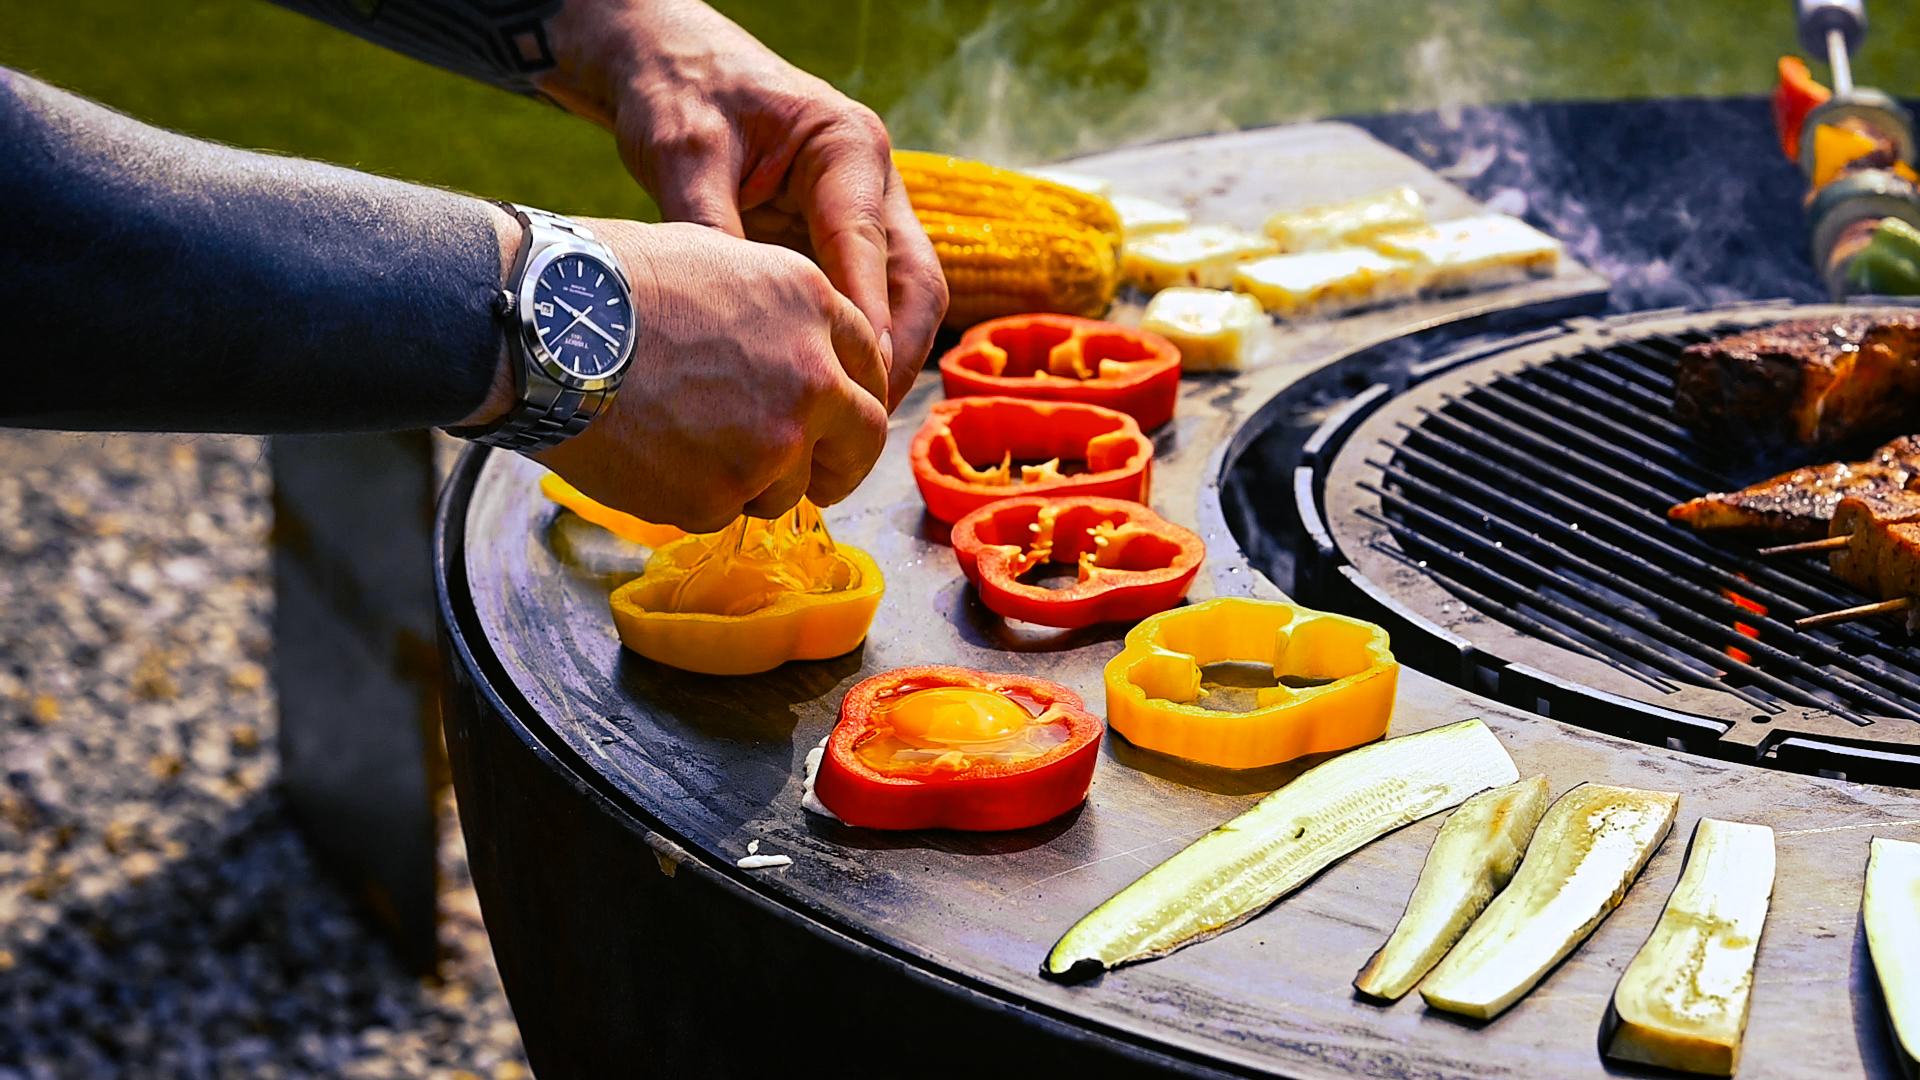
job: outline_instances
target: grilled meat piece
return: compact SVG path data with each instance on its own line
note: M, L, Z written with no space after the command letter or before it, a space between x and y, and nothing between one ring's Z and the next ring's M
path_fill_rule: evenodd
M1675 419L1696 433L1746 444L1819 446L1911 423L1920 411L1920 313L1900 313L1785 322L1686 348L1675 371Z
M1884 600L1902 596L1920 596L1920 494L1903 491L1879 495L1843 497L1835 509L1830 536L1849 536L1850 544L1828 556L1833 573L1865 594Z
M1815 539L1829 535L1829 524L1842 500L1850 496L1895 496L1904 492L1909 482L1920 476L1920 436L1905 436L1880 447L1867 461L1830 463L1799 468L1738 491L1705 495L1671 507L1667 515L1698 530L1735 529L1766 531L1793 540Z

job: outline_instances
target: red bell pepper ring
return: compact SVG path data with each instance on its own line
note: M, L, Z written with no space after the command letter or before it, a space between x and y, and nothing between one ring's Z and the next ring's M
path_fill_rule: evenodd
M1043 679L934 665L903 668L871 677L852 688L842 701L839 721L828 741L815 783L815 796L847 824L884 829L944 828L971 831L997 831L1030 827L1060 816L1086 800L1104 727L1072 690Z
M1206 558L1202 538L1137 503L1095 496L1005 498L977 509L953 525L951 542L962 569L988 608L1001 616L1052 627L1077 628L1103 622L1137 620L1177 605ZM1078 564L1077 584L1057 590L1023 583L1018 578L1045 562Z
M936 403L910 448L911 467L931 515L951 524L981 506L1003 498L1028 495L1091 494L1142 502L1149 496L1153 446L1130 415L1098 406L1069 402L1047 402L1008 397L964 397ZM1083 462L1085 472L1062 472L1062 462ZM1021 461L1041 461L1042 465L1017 465Z
M1805 121L1813 109L1831 98L1831 91L1813 80L1807 65L1797 57L1785 56L1778 61L1778 82L1772 97L1772 112L1785 155L1791 161L1798 162Z
M972 327L939 361L946 397L997 395L1088 403L1131 414L1146 431L1172 418L1179 390L1181 355L1175 345L1157 333L1098 320L1058 314L1024 314L991 320Z

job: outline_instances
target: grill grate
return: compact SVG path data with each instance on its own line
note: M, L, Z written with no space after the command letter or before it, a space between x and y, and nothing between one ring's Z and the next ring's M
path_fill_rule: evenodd
M1801 632L1792 620L1864 601L1827 571L1823 556L1760 560L1751 542L1699 534L1665 517L1668 506L1708 491L1733 489L1775 472L1696 443L1670 418L1673 378L1680 350L1722 329L1696 316L1693 327L1626 340L1591 334L1580 352L1541 346L1478 360L1439 374L1379 408L1320 469L1320 501L1342 558L1361 569L1343 571L1377 601L1455 628L1438 635L1455 640L1478 617L1490 618L1548 652L1502 659L1557 672L1552 656L1570 653L1629 677L1637 700L1659 703L1689 688L1723 704L1710 711L1728 723L1765 723L1786 713L1818 713L1862 743L1920 745L1920 653L1892 620L1875 620ZM1442 596L1476 616L1439 617L1449 606L1395 596L1395 580L1424 597Z

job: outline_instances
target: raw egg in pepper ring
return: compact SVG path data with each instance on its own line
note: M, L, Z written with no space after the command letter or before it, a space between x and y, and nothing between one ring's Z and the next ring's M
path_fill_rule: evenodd
M902 668L866 679L847 693L821 764L814 793L827 807L848 824L887 829L947 828L972 831L1015 830L1049 821L1085 801L1104 727L1073 691L1052 682L1027 676L992 674L946 665Z

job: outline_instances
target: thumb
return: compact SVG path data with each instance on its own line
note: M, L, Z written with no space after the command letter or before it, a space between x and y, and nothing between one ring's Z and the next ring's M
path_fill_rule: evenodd
M709 124L693 124L688 132L654 141L643 152L643 173L666 221L690 222L715 228L732 236L744 238L738 202L738 188L742 162L742 150L730 127L718 119Z

